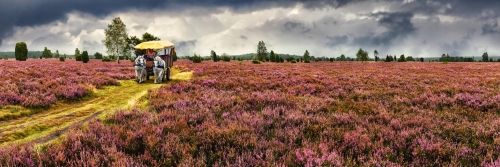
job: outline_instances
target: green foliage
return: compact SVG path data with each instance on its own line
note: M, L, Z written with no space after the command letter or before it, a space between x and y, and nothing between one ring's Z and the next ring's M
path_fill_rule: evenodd
M259 60L255 59L253 59L252 62L254 64L261 64Z
M82 55L82 59L83 63L87 63L89 60L89 56L87 51L83 51Z
M408 56L407 58L406 56L406 61L415 61L415 60L412 56Z
M97 52L94 54L94 58L97 59L102 59L103 57L101 53Z
M359 61L359 60L363 62L366 61L370 60L369 59L368 54L369 53L365 51L360 48L357 53L356 56L357 60Z
M161 40L160 38L153 35L147 32L146 32L142 35L142 39L139 38L135 36L132 36L128 37L125 39L126 43L125 51L130 54L130 50L134 49L133 46L137 45L143 42L152 41L157 41ZM146 54L146 50L134 50L134 54L137 56ZM131 56L126 54L124 55L127 59L128 58ZM174 61L178 60L176 59L176 57ZM175 56L175 51L174 54Z
M486 52L484 54L483 52L482 58L483 63L484 62L488 62L488 53Z
M78 61L83 61L82 56L82 54L78 54L76 55L75 56L75 60Z
M79 55L80 53L79 49L77 47L75 50L75 54L73 55Z
M267 49L264 42L263 41L259 41L258 46L257 55L257 59L260 61L266 61L268 59L268 55L266 54L268 54Z
M403 53L398 60L398 62L406 62L406 59Z
M53 57L51 52L48 48L47 50L47 47L45 47L43 52L42 53L42 57L46 59L48 58L52 58Z
M5 60L8 60L8 56L6 55L5 54L3 59ZM500 59L499 58L499 60L500 60Z
M64 56L60 56L59 59L61 62L64 62L66 58Z
M191 59L193 62L194 63L201 63L203 59L202 58L202 57L195 54L194 55Z
M296 62L295 58L294 60L291 60L291 63L296 63Z
M26 60L28 57L28 51L26 43L22 42L18 42L17 44L16 42L15 51L15 56L16 60L21 61L26 61Z
M283 57L280 57L279 55L278 60L277 62L284 63L284 61Z
M213 61L216 62L220 61L220 60L215 51L214 52L212 49L210 54Z
M346 58L344 54L341 54L340 59L340 61L346 61Z
M273 50L271 50L270 55L270 62L278 62L276 60L276 56Z
M121 56L128 55L130 53L127 49L127 42L126 40L128 36L126 30L126 26L118 16L117 18L113 19L111 23L109 24L108 25L108 29L105 29L105 39L101 42L106 46L108 55L110 55L112 59L113 57L123 55Z
M174 62L177 61L178 58L175 50L174 51L173 56L173 60Z
M310 63L310 55L308 51L309 50L306 50L303 56L304 58L304 63Z
M142 42L153 41L157 41L161 40L160 38L153 35L147 32L145 32L142 36Z
M329 58L329 61L332 62L334 61L334 58Z
M60 58L60 55L57 49L55 55L54 53L54 58L57 58L55 59Z
M387 54L385 62L390 62L395 61L393 57L394 56L388 55Z
M227 53L223 53L221 57L221 59L225 62L230 62L231 58L229 57Z
M423 62L424 62L424 58L420 58L420 61Z
M112 59L112 58L108 56L109 57L104 57L102 58L102 62L114 62L115 60L116 59Z

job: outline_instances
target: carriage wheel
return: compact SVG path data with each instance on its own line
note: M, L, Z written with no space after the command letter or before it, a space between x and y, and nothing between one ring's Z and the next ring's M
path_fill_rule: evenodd
M164 76L164 80L169 81L170 79L170 68L167 68Z

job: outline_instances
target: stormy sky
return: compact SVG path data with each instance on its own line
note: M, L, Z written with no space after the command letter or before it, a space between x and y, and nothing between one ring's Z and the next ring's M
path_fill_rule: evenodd
M359 48L367 50L373 58L373 51L378 50L379 56L403 54L416 57L437 57L444 53L454 56L479 56L486 51L491 55L500 55L500 30L499 23L500 1L496 0L309 0L146 0L139 1L132 0L0 0L0 51L13 51L16 42L26 42L30 51L42 50L46 46L54 52L58 49L60 53L73 54L75 49L86 50L90 53L100 52L106 54L106 50L101 41L104 37L104 30L114 17L119 17L126 23L128 36L140 36L146 32L175 43L179 56L196 54L209 55L211 49L219 54L226 53L232 55L256 52L258 41L265 41L267 49L275 52L302 55L306 49L314 56L337 57L342 54L353 57Z

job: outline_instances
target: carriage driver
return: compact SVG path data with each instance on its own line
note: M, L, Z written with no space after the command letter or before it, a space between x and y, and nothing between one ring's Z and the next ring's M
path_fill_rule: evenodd
M143 56L137 56L134 62L136 76L136 80L139 84L140 83L144 82L144 79L146 75L146 71L145 66L146 68L145 60Z
M165 66L165 62L160 56L156 56L154 59L154 66L153 70L155 79L154 83L161 84L159 83L163 83L162 82Z

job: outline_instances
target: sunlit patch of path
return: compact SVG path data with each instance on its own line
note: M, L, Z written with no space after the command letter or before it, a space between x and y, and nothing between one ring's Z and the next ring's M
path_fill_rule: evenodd
M192 72L183 72L172 70L172 81L165 82L162 84L154 84L152 80L146 80L145 83L139 84L132 80L119 81L121 86L109 86L103 89L96 90L93 94L91 98L74 103L59 103L47 109L35 114L0 122L0 144L5 145L13 143L29 142L42 143L52 140L67 132L70 128L81 125L99 116L103 117L105 115L121 109L126 110L140 104L147 94L148 90L153 90L172 82L177 82L190 79Z

